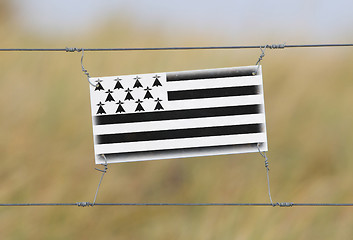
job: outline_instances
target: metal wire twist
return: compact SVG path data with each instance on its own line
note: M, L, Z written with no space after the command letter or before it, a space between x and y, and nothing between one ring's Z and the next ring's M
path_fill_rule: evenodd
M102 172L102 175L96 191L95 196L93 202L91 206L94 206L96 202L96 200L100 186L102 182L104 176L107 171L108 167L107 159L106 159L105 155L102 154L103 158L104 158L105 162L106 163L102 164L104 166L104 170L103 170L96 168L94 168L98 171Z
M268 192L269 197L270 201L273 206L275 206L277 205L273 203L271 195L270 183L269 174L270 169L269 168L269 164L268 159L265 152L261 152L260 147L260 143L258 143L257 146L257 148L260 154L265 160L265 165L267 178Z
M93 204L89 202L78 202L75 204L79 207L84 207L93 206Z
M258 74L259 69L260 67L260 63L265 55L265 52L266 48L270 45L267 45L263 48L260 46L261 53L258 60L255 65L257 66L256 72L252 74L254 75Z
M83 48L72 48L66 47L65 50L67 52L79 52L83 51Z
M93 85L91 86L95 87L97 86L90 81L90 76L88 72L84 67L83 65L84 53L84 49L79 50L82 51L81 62L81 67L82 71L87 77L87 79L90 85ZM78 49L74 48L74 51Z

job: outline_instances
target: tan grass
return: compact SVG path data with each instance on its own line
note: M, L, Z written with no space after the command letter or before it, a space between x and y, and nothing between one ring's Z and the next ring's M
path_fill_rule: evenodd
M0 174L1 185L0 198L2 203L13 202L65 202L92 201L100 174L94 170L93 149L88 85L80 69L79 53L0 53L1 79L0 145L2 163ZM274 201L313 202L353 202L351 147L353 143L352 107L353 95L352 67L353 51L347 48L343 51L337 49L293 50L269 51L263 62L263 67L272 191ZM184 207L97 207L91 208L59 207L8 208L2 207L0 211L0 235L2 239L348 239L353 233L353 216L348 208L292 208ZM263 159L257 154L119 164L111 165L99 193L97 202L268 202L266 180ZM85 66L92 76L126 74L250 65L256 62L259 51L182 51L172 52L86 53ZM83 37L69 43L85 47L168 46L169 42L160 31L145 31L142 39L137 37L138 29L114 26L119 29L112 32L110 27L90 33L91 38ZM64 47L69 44L63 41L47 43L45 39L10 30L2 25L1 31L7 35L2 47ZM218 45L216 40L205 41L200 36L181 36L179 41L185 45Z

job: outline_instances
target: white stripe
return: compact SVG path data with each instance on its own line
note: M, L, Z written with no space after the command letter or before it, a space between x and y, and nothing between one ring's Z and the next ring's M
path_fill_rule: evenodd
M222 147L219 149L209 148L197 149L186 151L174 151L172 150L161 153L151 152L146 152L142 154L138 154L118 155L113 158L109 157L109 163L129 162L149 160L174 159L172 158L200 157L202 156L219 155L245 153L258 152L256 145L239 145L234 147L230 145L226 147ZM263 143L260 147L260 151L267 151L267 143ZM101 159L96 157L96 163L99 164L105 164Z
M158 140L154 141L145 141L141 142L129 143L107 144L95 145L95 154L121 153L125 153L141 151L163 150L185 148L200 147L215 146L233 144L245 144L262 142L266 141L266 133L255 133L253 134L244 134L223 136L203 137L192 138L178 139Z
M257 85L262 85L262 77L261 75L257 75L255 76L251 76L233 77L223 78L203 79L197 80L177 81L167 82L167 83L166 87L168 91L187 90L196 89L200 89L219 88L244 86Z
M225 97L209 99L197 99L185 100L171 101L162 103L166 111L167 110L173 110L192 109L205 108L220 107L237 106L257 104L264 104L264 99L262 94L258 94L260 95L241 96L231 97Z
M138 132L149 131L170 130L175 129L196 128L203 127L226 126L246 124L265 123L265 114L250 114L248 115L229 116L217 117L210 117L199 119L188 119L170 120L166 120L154 122L148 122L128 123L105 125L97 125L93 127L94 135L106 134L123 133Z

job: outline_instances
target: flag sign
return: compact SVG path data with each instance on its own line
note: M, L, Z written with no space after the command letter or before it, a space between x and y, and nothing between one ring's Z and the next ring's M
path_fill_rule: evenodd
M257 72L257 66L203 70L150 74L142 74L122 76L90 78L96 85L90 87L91 107L93 122L94 144L96 159L96 164L102 164L106 159L109 163L190 157L242 153L258 151L257 146L259 142L261 151L267 151L267 142L261 67Z

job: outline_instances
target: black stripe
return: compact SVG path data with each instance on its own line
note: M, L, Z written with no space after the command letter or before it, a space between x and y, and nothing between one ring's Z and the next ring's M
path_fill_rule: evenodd
M178 100L195 99L210 98L221 97L236 96L255 95L259 94L260 89L258 85L255 85L251 86L230 87L222 88L200 89L191 90L171 91L168 92L168 99L169 101Z
M96 144L104 144L121 143L130 142L151 141L156 140L179 139L185 138L206 137L215 136L230 135L245 134L262 132L262 124L247 124L243 125L225 126L208 127L198 128L180 129L166 130L154 131L136 132L132 133L112 134L96 135Z
M260 103L255 105L245 105L239 106L219 107L210 108L194 109L184 110L166 111L156 112L136 113L122 114L95 116L95 125L118 124L123 123L146 122L153 121L169 120L186 119L197 118L210 117L227 116L236 115L257 114L261 112L261 107Z
M117 158L123 158L121 159L132 157L137 158L142 157L146 159L158 156L162 159L170 156L174 156L178 154L182 154L191 153L197 151L200 156L204 153L208 153L216 150L220 152L225 151L232 149L235 153L239 148L257 149L257 143L252 143L250 144L234 144L215 146L199 147L187 148L173 149L163 150L141 151L122 153L112 153L104 154L108 162ZM102 153L96 156L102 161L105 159L101 157Z
M253 74L257 72L255 67L248 67L246 68L229 68L221 69L201 70L187 71L177 72L173 72L167 73L167 82L173 81L190 80L208 79L217 78L235 77L248 76L253 76Z

